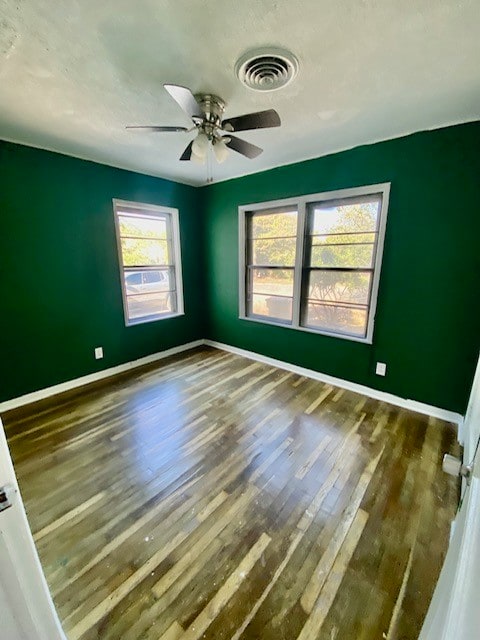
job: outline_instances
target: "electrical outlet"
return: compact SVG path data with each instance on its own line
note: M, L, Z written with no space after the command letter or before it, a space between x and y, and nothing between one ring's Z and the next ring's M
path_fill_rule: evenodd
M102 359L103 357L103 347L96 347L95 350L95 359Z
M385 376L386 374L386 363L378 362L377 361L376 368L376 374L381 376Z

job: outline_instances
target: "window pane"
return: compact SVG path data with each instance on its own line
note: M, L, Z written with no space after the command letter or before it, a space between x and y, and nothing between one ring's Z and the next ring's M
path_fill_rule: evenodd
M324 244L322 245L313 245L311 251L311 261L310 266L317 267L339 267L362 268L368 268L373 266L374 245L337 246L333 245Z
M175 289L175 282L173 270L169 269L163 269L159 270L124 271L125 283L125 288L127 295L146 293L163 292Z
M120 236L134 236L139 237L167 239L167 232L166 219L157 217L155 218L132 216L121 214L119 216Z
M126 296L128 316L129 320L134 320L147 317L152 317L164 314L176 312L176 294L173 292L157 293Z
M319 235L312 235L312 244L317 245L326 245L351 244L374 243L376 238L376 233L345 233L341 234Z
M309 278L308 298L312 299L336 302L343 302L368 305L371 277L371 272L349 272L327 271L311 271Z
M296 238L282 238L271 240L255 240L251 241L252 254L251 257L251 264L265 265L294 266L295 260Z
M134 239L121 239L123 262L125 266L148 266L165 265L169 264L169 257L168 244L166 240Z
M297 211L292 211L283 213L257 213L253 214L251 222L251 238L257 238L279 237L292 236L296 236L297 228Z
M363 309L318 303L314 301L308 300L307 302L305 324L307 326L321 330L343 333L361 337L365 337L367 324L367 310Z
M377 229L378 218L380 210L380 201L375 197L371 202L357 203L328 206L328 204L313 205L313 223L311 229L311 234L324 234L373 231Z
M294 275L293 270L267 269L261 269L255 268L251 270L251 289L254 293L280 295L293 297L293 279Z
M292 320L292 298L272 296L257 294L251 295L249 315L253 314L270 318L291 322Z

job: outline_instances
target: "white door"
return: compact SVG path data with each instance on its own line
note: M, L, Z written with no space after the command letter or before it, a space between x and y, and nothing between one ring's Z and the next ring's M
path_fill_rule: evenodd
M473 383L471 395L462 431L462 439L464 442L464 452L465 458L464 460L466 464L470 463L473 459L475 455L475 450L480 437L480 357L479 359Z
M454 532L442 571L419 640L479 640L480 636L480 500L480 359L475 377L468 409L462 431L464 443L464 464L472 468L470 483L465 486L460 509L456 519Z
M4 501L4 495L0 493L0 637L10 640L65 640L44 576L29 527L15 475L3 427L0 419L0 490L6 488L8 500ZM11 506L4 509L10 502Z

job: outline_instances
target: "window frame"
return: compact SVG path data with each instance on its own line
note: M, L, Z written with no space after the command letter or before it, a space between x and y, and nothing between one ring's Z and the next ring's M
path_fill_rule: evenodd
M245 251L245 280L246 292L247 290L247 280L250 276L250 270L258 269L290 271L292 272L293 289L295 284L295 262L291 265L256 265L250 264L249 247L247 244L248 236L248 230L251 218L245 217L245 230L246 234ZM283 207L269 208L261 209L262 215L274 215L280 213L293 213L293 207L292 211L288 211L288 207L284 206ZM272 318L272 323L282 325L290 325L290 322L284 321L280 318ZM252 313L246 317L258 319L259 321L263 321L263 316L259 316ZM297 228L296 235L294 236L296 245L298 229L298 213L295 206L295 213L297 217ZM245 313L247 316L247 302L245 297ZM292 295L292 309L293 307L293 293Z
M125 326L130 327L177 317L184 315L184 302L180 236L179 213L178 209L164 206L123 200L119 199L113 199L113 208L116 238L119 270ZM171 229L171 246L173 257L172 263L174 270L175 277L176 311L172 313L168 312L134 319L128 318L128 305L124 274L133 268L124 264L121 241L122 237L120 231L119 217L124 209L131 210L138 213L139 215L163 217L167 216L171 220L167 224Z
M385 182L371 185L342 189L238 206L239 242L239 319L321 335L368 344L372 344L383 255L391 182ZM308 327L301 325L302 305L308 299L302 300L302 289L305 269L310 268L304 264L308 210L310 205L319 204L327 201L381 195L380 218L378 228L367 324L365 336L358 336ZM248 292L247 283L247 235L246 231L247 217L252 213L282 208L285 207L297 207L297 233L294 272L292 322L288 323L269 319L264 317L247 315L246 297Z

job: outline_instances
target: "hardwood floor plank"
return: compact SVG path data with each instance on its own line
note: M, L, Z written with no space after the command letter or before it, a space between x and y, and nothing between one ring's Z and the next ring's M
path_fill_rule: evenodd
M331 441L333 439L328 435L323 438L318 446L307 459L303 465L295 475L295 478L299 480L303 479L313 466L316 461Z
M337 556L349 532L369 484L383 453L383 449L375 459L371 461L363 473L353 494L348 507L343 515L341 520L327 548L316 567L308 584L304 591L300 601L305 612L309 614L311 613L331 570Z
M108 541L100 545L96 554L90 557L87 563L83 564L73 575L66 579L63 575L59 580L58 590L53 590L54 596L60 591L64 591L71 584L77 581L94 567L98 565L122 544L122 543L130 538L152 520L163 512L168 508L168 504L174 501L176 497L183 494L198 481L202 478L200 477L180 487L170 495L168 500L164 500L155 507L151 508L142 516L136 518L128 528L122 528L120 533L116 536ZM111 520L108 524L111 531L117 522ZM124 511L117 517L120 521L126 515ZM97 535L101 535L103 531L97 531Z
M183 635L183 640L197 640L202 637L205 631L228 601L232 598L241 583L245 580L255 564L259 560L271 541L270 537L263 533L258 540L239 565L220 589L204 610L195 619Z
M205 521L217 508L219 506L224 502L228 495L223 489L214 499L210 501L208 505L197 514L197 519L201 522Z
M306 619L301 608L296 610L294 616L291 610L291 604L299 601L306 584L305 572L303 560L304 550L318 544L320 548L323 540L328 544L333 534L336 524L326 518L327 514L323 510L323 506L333 488L343 476L346 479L351 477L355 464L353 456L348 459L343 458L341 450L331 461L332 467L329 474L323 481L321 487L308 504L296 523L291 536L291 543L278 570L257 603L246 618L245 622L235 635L235 638L264 637L275 637L280 627L286 638L296 635L289 626L295 627L300 621ZM349 503L351 492L346 484L344 484L344 499L338 502L340 515ZM300 550L300 559L295 559ZM330 523L328 527L323 526L325 522ZM342 459L342 465L337 463Z
M413 547L410 552L407 565L403 577L401 586L393 611L388 630L386 634L385 640L395 640L398 636L397 629L399 620L408 582L409 580L413 559Z
M331 393L333 389L333 388L327 385L325 389L320 395L317 399L310 404L305 411L307 415L311 414L314 410L318 408L321 404Z
M297 639L298 640L316 640L319 634L322 625L335 598L342 581L349 562L354 552L368 519L368 514L361 510L356 513L350 530L325 582L324 588L315 603L314 608Z
M188 534L185 532L180 532L167 546L156 553L131 576L122 582L120 586L103 600L95 607L73 627L69 631L69 639L74 640L80 638L92 627L106 615L131 591L164 559L179 545L184 541Z
M57 529L73 520L75 520L85 512L89 510L94 504L104 499L106 494L103 492L99 492L86 501L82 503L70 511L33 534L35 542L37 542Z
M231 570L233 558L241 557L247 553L252 537L258 533L258 528L262 524L257 520L252 527L252 514L255 502L251 502L246 511L231 519L219 535L206 545L202 539L202 551L197 555L191 554L191 563L184 563L183 558L192 547L183 550L178 562L179 567L175 566L170 574L168 565L166 577L169 583L161 582L157 587L158 599L152 600L147 608L139 611L135 601L131 602L132 609L137 611L135 624L131 628L131 638L158 638L171 621L178 618L184 628L189 626L193 620L227 578ZM122 628L110 637L122 637L126 633ZM176 580L170 580L175 573Z
M235 517L239 514L258 493L256 487L250 486L248 490L234 503L222 518L216 520L208 530L206 534L192 549L189 553L183 556L182 560L176 563L175 565L152 589L153 594L159 599L176 580L181 573L188 567L189 563L209 545L231 521Z
M172 624L167 631L163 634L159 640L180 640L184 633L183 629L175 620Z

